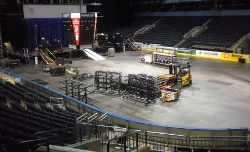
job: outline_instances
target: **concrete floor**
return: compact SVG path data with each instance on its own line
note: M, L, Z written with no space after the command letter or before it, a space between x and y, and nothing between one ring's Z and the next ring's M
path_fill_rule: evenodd
M174 102L164 103L158 101L154 104L148 106L125 99L121 97L116 97L99 94L92 94L88 96L94 100L89 103L108 112L124 116L135 119L173 126L177 126L201 128L215 128L250 127L250 64L246 64L213 60L193 58L191 71L193 75L193 82L192 86L185 87L179 100ZM146 74L154 76L158 74L168 73L168 68L163 66L159 66L142 63L140 63L140 52L128 51L114 55L116 57L106 57L106 60L100 61L96 61L89 59L73 59L73 64L78 66L80 70L80 73L93 73L98 70L122 72L123 76L130 74ZM63 92L58 88L63 86L58 81L70 78L66 76L59 76L53 77L48 73L42 71L41 65L23 65L23 66L11 69L10 70L29 79L40 79L47 80L50 84L50 88ZM94 83L94 79L90 79L87 83Z

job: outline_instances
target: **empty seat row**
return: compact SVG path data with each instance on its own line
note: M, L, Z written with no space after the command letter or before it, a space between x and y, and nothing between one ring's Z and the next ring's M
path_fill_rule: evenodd
M136 35L133 39L138 42L153 44L151 43L160 44L166 46L174 46L179 45L176 47L193 48L197 48L198 45L205 46L200 48L209 48L213 49L213 48L228 49L232 46L241 38L245 35L250 32L249 26L250 26L250 16L229 16L197 17L155 17L156 22L155 27L143 34ZM197 26L204 26L206 22L206 30L197 36L186 39L183 43L179 43L184 39L183 36L192 29ZM134 21L127 29L120 30L120 33L123 34L122 32L129 33L133 33L135 28L140 29L136 25L136 17ZM147 19L152 21L152 18L144 18L144 23ZM212 20L207 23L210 19Z
M187 32L189 31L196 26L198 26L204 23L207 19L207 17L164 17L166 18L161 18L159 22L156 24L154 28L144 34L136 36L135 39L135 41L142 42L153 43L165 45L169 46L173 46L183 39L183 35Z
M184 43L180 44L179 47L192 48L196 48L196 45L200 45L206 47L212 47L210 48L216 47L220 47L229 48L234 45L237 41L250 31L249 29L250 23L250 17L248 16L226 16L222 17L212 17L212 21L208 23L207 27L208 27L206 30L196 37L191 38L187 39Z

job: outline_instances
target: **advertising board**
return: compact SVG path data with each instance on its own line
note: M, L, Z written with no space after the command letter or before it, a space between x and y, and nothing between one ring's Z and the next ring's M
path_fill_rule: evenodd
M202 57L213 58L221 58L221 52L209 51L200 50L196 50L196 56Z
M225 53L221 53L221 60L235 61L238 62L240 58L241 59L248 59L249 57L247 55L241 54Z

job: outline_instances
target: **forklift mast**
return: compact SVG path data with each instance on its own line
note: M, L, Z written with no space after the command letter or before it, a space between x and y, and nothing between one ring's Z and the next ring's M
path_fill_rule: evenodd
M170 64L169 69L169 74L173 74L173 75L177 76L178 73L180 69L180 66L178 65Z

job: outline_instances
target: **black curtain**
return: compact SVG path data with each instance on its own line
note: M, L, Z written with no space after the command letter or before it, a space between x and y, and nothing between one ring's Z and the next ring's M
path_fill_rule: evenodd
M5 43L5 42L9 42L12 44L13 50L14 51L20 51L24 50L21 48L25 48L28 47L28 40L26 27L26 25L27 27L25 19L24 21L22 15L2 15L2 24L1 22L2 28L2 42Z
M28 19L26 20L27 24L28 38L29 49L32 50L34 50L37 44L40 45L41 43L41 39L42 37L48 40L52 40L56 39L60 41L62 43L62 47L64 47L68 46L65 31L63 25L62 18L41 18L37 19ZM35 27L36 24L36 29Z

